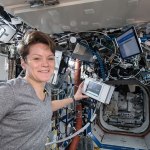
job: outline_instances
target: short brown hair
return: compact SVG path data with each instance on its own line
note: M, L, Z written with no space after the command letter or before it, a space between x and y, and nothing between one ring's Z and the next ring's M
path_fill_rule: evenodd
M42 43L48 45L52 52L55 53L55 45L53 41L50 37L50 36L40 31L29 31L31 32L27 32L24 36L22 40L18 45L18 52L21 57L21 58L25 60L27 55L29 54L29 50L31 46L38 43Z

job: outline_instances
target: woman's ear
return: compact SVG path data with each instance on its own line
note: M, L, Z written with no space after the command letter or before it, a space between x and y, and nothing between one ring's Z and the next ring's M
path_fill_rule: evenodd
M25 60L21 58L21 66L23 70L26 70L26 64Z

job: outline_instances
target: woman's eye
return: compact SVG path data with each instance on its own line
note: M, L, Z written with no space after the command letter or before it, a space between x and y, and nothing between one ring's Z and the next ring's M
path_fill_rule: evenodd
M56 58L52 57L49 57L48 60L54 60Z
M40 58L33 58L33 60L40 60Z

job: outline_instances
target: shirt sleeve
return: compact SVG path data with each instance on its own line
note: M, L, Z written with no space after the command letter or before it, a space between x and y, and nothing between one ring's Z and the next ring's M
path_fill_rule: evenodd
M14 93L12 87L6 83L0 83L0 121L12 110L14 103Z

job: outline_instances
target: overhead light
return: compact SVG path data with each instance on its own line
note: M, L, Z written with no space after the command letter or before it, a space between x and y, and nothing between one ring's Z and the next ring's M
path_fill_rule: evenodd
M16 30L15 30L8 25L0 25L0 42L4 43L8 43L12 38L15 34L16 32Z
M5 32L5 30L1 25L0 27L0 39L2 37Z

